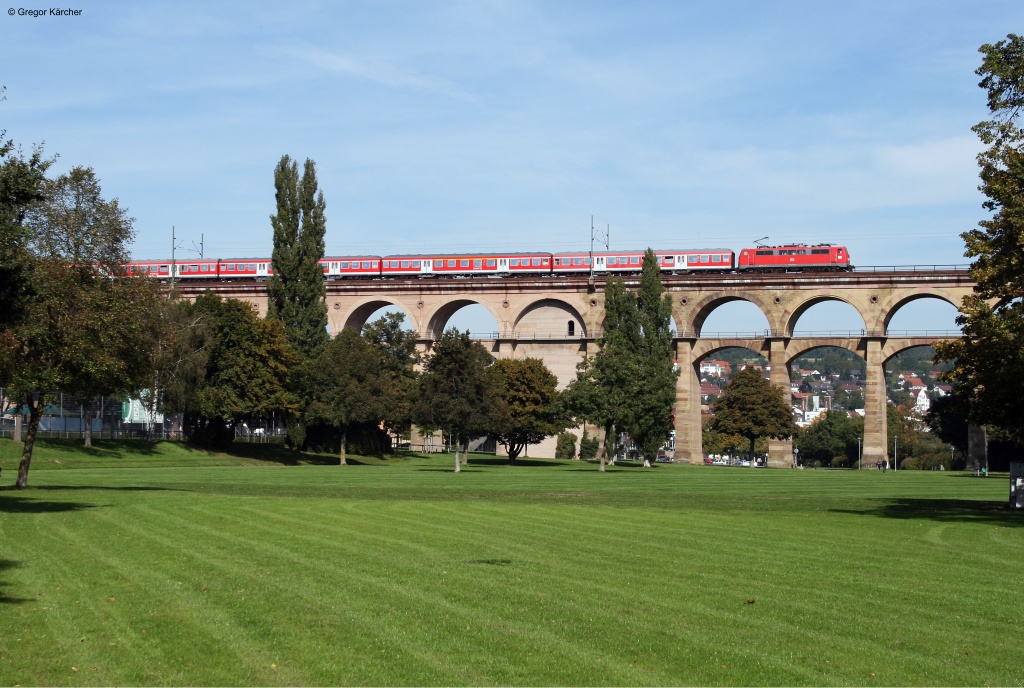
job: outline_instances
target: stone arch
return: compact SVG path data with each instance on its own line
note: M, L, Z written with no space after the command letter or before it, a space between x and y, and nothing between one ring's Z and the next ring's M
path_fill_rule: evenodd
M822 294L813 296L799 303L791 312L782 314L780 319L784 322L783 336L791 337L800 318L812 307L830 301L845 303L853 308L861 318L862 324L861 329L867 332L869 319L861 308L851 300L832 294Z
M945 290L936 290L922 293L895 293L883 303L880 312L879 332L887 333L892 319L901 308L914 301L925 299L937 299L950 304L959 311L964 294L955 295Z
M538 315L539 311L549 309L551 312L541 316L537 325L543 327L543 322L551 320L550 333L559 333L567 337L567 330L566 325L568 321L575 321L574 337L585 338L590 331L585 318L577 308L566 300L554 298L545 298L526 304L514 317L512 324L513 331L520 335L520 325L532 315ZM542 330L537 330L537 334L543 334Z
M474 305L482 305L491 315L500 330L502 319L492 306L484 300L465 298L455 298L442 304L426 317L426 330L424 334L431 339L437 340L443 333L447 323L456 312L465 306Z
M742 296L724 293L716 293L696 298L693 303L686 305L690 314L690 323L685 322L683 315L679 314L676 318L677 329L681 333L687 332L699 336L702 328L708 317L719 307L727 303L738 301L747 301L757 306L767 319L770 330L774 331L778 328L773 309L769 303L758 295L747 292ZM680 299L686 296L678 297L674 295L677 306L681 303ZM676 316L675 308L672 315Z
M393 306L400 308L409 320L415 331L420 331L420 325L415 316L415 312L399 299L379 297L375 296L362 299L353 306L342 322L342 327L361 329L373 313L382 308ZM330 315L332 307L328 306Z
M792 362L798 357L808 352L816 349L829 347L842 348L855 354L866 361L866 353L858 340L854 340L846 338L837 338L835 339L816 339L808 341L798 340L793 340L791 347L787 348L786 355L786 365L791 366Z

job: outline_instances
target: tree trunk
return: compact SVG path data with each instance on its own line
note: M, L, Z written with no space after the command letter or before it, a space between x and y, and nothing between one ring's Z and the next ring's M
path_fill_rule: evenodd
M506 446L508 453L508 464L513 465L516 459L521 453L523 448L522 445L517 446L511 443Z
M93 412L93 401L90 397L88 401L82 404L83 408L82 414L84 423L83 434L84 438L83 442L85 447L92 447L91 417ZM151 434L151 430L147 430L147 435Z
M27 488L27 479L29 471L33 448L38 428L43 413L44 399L41 394L39 400L34 402L29 397L28 404L30 409L29 424L26 434L23 448L22 457L19 466L17 481L15 485L16 489L23 489Z
M754 464L754 454L755 438L750 436L750 443L749 456L748 456L751 466L755 465Z
M650 468L651 466L651 462L649 458L645 456L644 458L643 465L644 468Z
M455 467L454 472L460 472L461 470L460 455L459 457L460 444L456 440L455 449Z
M462 465L468 465L468 439L462 442Z
M339 465L347 465L346 453L347 449L347 432L343 430L340 434L340 448L339 453L340 461Z
M20 403L14 416L15 422L13 440L14 443L22 443L22 434L23 416L21 410L21 406Z
M612 445L615 425L614 423L609 423L605 425L605 439L601 451L600 472L605 472L606 468L606 463L611 454L608 448Z

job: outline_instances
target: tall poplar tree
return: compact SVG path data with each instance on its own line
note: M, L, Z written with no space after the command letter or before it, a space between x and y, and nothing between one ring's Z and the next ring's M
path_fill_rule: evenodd
M675 401L675 387L679 372L675 365L671 328L672 306L671 295L667 294L661 281L657 256L649 248L644 255L641 282L635 301L639 326L639 337L634 346L637 376L634 381L636 388L630 416L626 428L644 459L644 465L648 467L660 448L670 439L672 428L672 411Z
M962 412L974 423L998 426L1018 441L1024 441L1024 398L1020 393L1020 380L1024 378L1024 131L1018 126L1024 108L1024 37L1009 33L1006 40L981 46L979 50L984 56L982 64L976 72L982 79L979 86L987 91L990 118L972 128L988 148L978 155L981 184L979 188L988 197L982 206L993 215L962 235L966 245L966 256L974 258L970 273L977 283L974 294L964 299L958 321L963 326L964 338L954 341L935 344L938 358L955 361L955 368L944 377L957 383Z
M674 364L673 339L671 331L671 298L665 291L660 279L657 258L649 248L644 257L640 288L636 294L629 292L620 277L609 277L605 289L605 323L597 354L580 365L577 379L570 384L565 396L566 405L576 417L603 425L605 430L605 450L602 455L600 470L604 470L606 457L612 453L619 430L627 432L636 444L648 467L662 445L669 440L672 428L671 415L675 399L675 384L679 373Z
M273 229L272 275L267 283L269 301L268 317L282 322L286 336L307 359L315 358L328 342L327 325L326 289L320 260L324 257L326 224L323 192L319 191L314 161L307 159L300 179L297 163L284 154L275 169L274 176L276 193L277 213L270 218Z

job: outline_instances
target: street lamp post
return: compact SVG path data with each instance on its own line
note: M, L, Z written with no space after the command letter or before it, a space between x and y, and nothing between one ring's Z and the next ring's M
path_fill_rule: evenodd
M798 456L799 458L799 449L795 447L794 447L793 451L794 455L794 468L798 467L799 465Z

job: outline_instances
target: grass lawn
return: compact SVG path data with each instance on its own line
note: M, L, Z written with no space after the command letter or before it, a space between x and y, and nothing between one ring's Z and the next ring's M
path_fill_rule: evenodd
M70 443L42 441L25 492L0 491L0 684L7 685L349 685L1021 685L1024 681L1024 516L1006 511L1006 475L980 479L949 472L802 471L660 464L649 470L623 463L602 475L592 463L528 460L511 467L498 458L474 457L460 475L451 472L451 456L362 459L347 467L329 465L330 456L296 455L271 445L242 445L236 455L210 454L167 443L154 446L102 443L90 452ZM3 484L14 483L18 448L0 439Z

